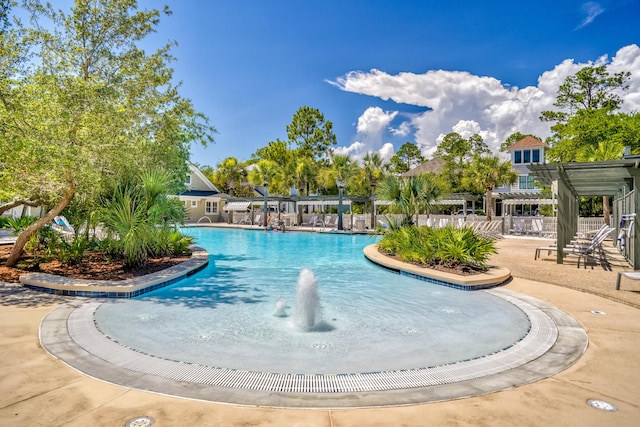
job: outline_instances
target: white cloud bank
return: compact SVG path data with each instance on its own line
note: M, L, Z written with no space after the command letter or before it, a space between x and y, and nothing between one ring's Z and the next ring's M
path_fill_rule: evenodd
M330 83L344 91L367 95L385 100L427 108L426 112L404 116L398 111L384 111L378 107L369 107L359 118L357 124L357 141L349 147L340 147L335 151L361 158L367 151L379 151L387 160L393 153L392 144L382 142L391 135L412 136L424 155L430 156L444 135L455 130L465 138L475 133L480 134L488 145L496 151L504 140L514 132L536 135L545 139L550 133L550 124L539 120L542 111L554 109L558 88L566 78L585 66L606 65L611 74L622 71L632 72L628 92L621 94L623 101L622 110L626 112L640 111L640 47L634 44L621 48L610 61L607 55L587 63L575 63L572 59L568 59L538 77L538 85L522 88L512 87L492 77L478 76L462 71L431 70L422 74L404 73L393 75L374 69L368 72L350 72ZM391 122L398 118L404 119L397 127L391 127Z

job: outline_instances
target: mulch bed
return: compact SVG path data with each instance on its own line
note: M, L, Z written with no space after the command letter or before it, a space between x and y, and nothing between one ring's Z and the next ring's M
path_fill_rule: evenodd
M102 254L95 252L87 253L79 264L69 265L56 260L34 265L34 254L24 253L18 264L18 268L5 267L12 245L0 245L0 282L18 283L20 275L31 272L43 272L73 278L103 280L125 280L160 271L190 259L188 256L173 258L166 257L162 258L150 259L146 265L133 269L125 269L122 262L113 260L109 261Z

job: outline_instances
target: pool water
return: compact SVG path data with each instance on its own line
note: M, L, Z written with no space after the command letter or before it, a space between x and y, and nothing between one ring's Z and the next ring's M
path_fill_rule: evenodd
M210 253L210 263L205 269L175 284L131 300L113 300L101 305L95 313L96 324L103 333L126 346L158 357L232 369L284 373L353 373L409 369L434 366L480 357L507 348L524 337L530 326L527 316L511 303L483 291L462 291L421 281L382 269L363 258L363 247L376 242L376 238L364 235L345 235L334 233L284 233L237 229L186 228L185 232ZM316 277L321 308L321 323L311 331L304 331L294 324L296 282L303 268L311 270ZM281 299L285 299L283 316L276 316L276 306Z

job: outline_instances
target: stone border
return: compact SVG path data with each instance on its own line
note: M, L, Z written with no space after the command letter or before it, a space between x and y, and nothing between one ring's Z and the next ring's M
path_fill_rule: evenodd
M370 261L378 265L393 271L436 284L451 287L462 290L472 290L492 288L503 284L507 282L511 279L511 273L508 269L493 266L489 268L487 272L473 275L465 276L448 273L435 270L401 262L379 253L377 244L372 244L365 247L363 251L366 258Z
M20 281L23 286L39 291L58 295L97 298L132 298L172 284L191 275L207 266L209 262L209 253L201 247L191 246L192 254L191 259L164 270L131 279L110 281L83 279L76 279L45 273L28 273L20 276Z

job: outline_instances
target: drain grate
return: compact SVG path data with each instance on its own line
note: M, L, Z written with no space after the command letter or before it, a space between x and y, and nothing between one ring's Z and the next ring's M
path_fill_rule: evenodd
M68 333L76 343L94 355L120 367L140 373L192 383L249 390L294 393L342 393L399 390L455 383L480 378L516 368L541 356L552 347L558 336L557 327L546 313L525 301L497 291L488 291L518 306L530 318L531 330L522 340L505 350L471 360L433 367L416 367L412 369L376 372L335 374L293 373L273 373L246 371L195 364L158 358L131 350L107 338L97 330L94 323L93 314L100 303L85 303L70 314L67 323Z
M596 399L588 399L587 404L594 408L601 410L606 411L612 412L617 411L617 407L614 405L608 402L602 400Z
M146 416L140 416L142 417L137 417L130 420L125 424L125 427L146 427L150 426L154 423L154 419L150 417Z

